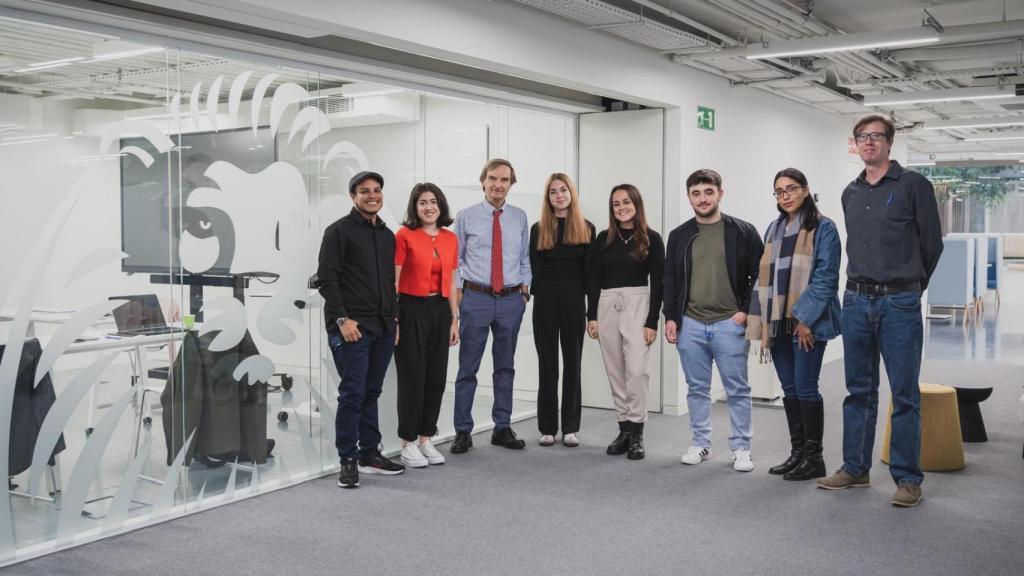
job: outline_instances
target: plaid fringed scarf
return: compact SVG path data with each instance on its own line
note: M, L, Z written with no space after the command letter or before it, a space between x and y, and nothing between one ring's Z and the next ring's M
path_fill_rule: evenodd
M749 340L760 341L761 362L771 362L770 349L774 338L779 334L791 334L797 323L792 314L793 307L808 284L813 257L814 231L803 230L800 215L789 223L786 215L782 215L770 225L766 235L767 241L759 266L759 276L752 295L747 321L746 336Z

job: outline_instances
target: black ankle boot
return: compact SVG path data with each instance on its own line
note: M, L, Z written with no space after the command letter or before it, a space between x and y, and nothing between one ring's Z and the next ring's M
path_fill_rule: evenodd
M822 455L823 417L823 402L800 402L801 410L806 436L803 453L803 458L796 468L783 476L784 480L807 480L826 476L826 468Z
M630 442L630 422L625 421L623 422L619 422L619 434L607 447L606 453L610 455L620 455L625 454L628 450Z
M645 458L645 451L643 441L643 436L644 422L638 423L630 423L632 430L628 450L627 458L631 460L639 460Z
M797 397L783 397L783 403L791 440L791 452L788 458L780 464L769 469L769 474L776 475L783 475L792 471L802 461L805 437L805 433L801 411L800 402Z

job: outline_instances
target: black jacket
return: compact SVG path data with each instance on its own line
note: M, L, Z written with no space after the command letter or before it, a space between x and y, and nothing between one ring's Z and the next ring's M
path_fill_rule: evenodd
M748 222L723 214L722 218L725 224L725 249L728 274L739 311L746 312L749 308L750 297L759 272L758 268L764 245L756 229ZM666 245L666 259L663 279L664 287L664 304L663 309L666 321L680 322L688 301L689 291L689 280L692 275L692 244L698 233L698 226L695 218L680 225L671 232Z
M379 335L382 329L394 332L397 307L395 276L395 236L378 216L375 225L362 216L353 208L350 214L331 224L325 231L321 248L317 275L319 292L324 297L325 325L327 332L338 332L337 320L343 316L357 321L362 329Z

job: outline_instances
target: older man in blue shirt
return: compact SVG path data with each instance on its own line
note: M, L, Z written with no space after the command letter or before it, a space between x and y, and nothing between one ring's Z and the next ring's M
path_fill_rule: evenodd
M460 211L456 216L455 230L458 240L459 272L459 321L461 345L455 391L455 438L450 449L453 454L465 453L472 445L471 433L473 428L472 408L477 382L477 375L490 331L493 335L492 351L493 369L492 444L513 449L523 449L526 442L517 438L510 425L513 397L514 359L519 330L529 295L531 272L529 261L529 228L526 214L522 209L506 204L506 197L516 181L514 169L506 159L492 159L483 168L480 178L485 197L484 201Z

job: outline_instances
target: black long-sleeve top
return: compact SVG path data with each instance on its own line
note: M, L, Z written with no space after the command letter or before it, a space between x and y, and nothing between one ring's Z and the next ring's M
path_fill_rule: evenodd
M325 301L325 326L328 332L338 331L337 320L344 317L354 320L362 327L378 335L383 328L393 332L395 322L396 302L395 273L395 236L379 217L373 223L354 209L349 214L330 225L325 231L319 257L318 288Z
M648 235L650 243L648 258L639 262L632 256L633 244L623 242L622 237L617 237L612 244L606 246L608 231L605 230L598 234L591 245L588 257L587 285L588 303L587 320L597 320L598 301L602 289L643 286L650 286L650 304L649 311L644 323L645 327L657 330L659 313L662 303L665 250L663 241L660 235L652 229L648 228ZM628 231L623 230L621 235L629 239Z
M926 288L943 249L941 226L934 190L930 182L920 174L903 169L898 162L892 160L889 170L874 186L867 182L864 171L846 187L841 197L847 232L848 278L856 282L881 284L919 282L922 290Z
M530 232L530 261L532 273L531 294L535 294L565 287L583 291L586 283L586 260L590 244L568 245L564 244L565 218L558 218L555 245L550 249L541 251L537 249L539 237L539 222L532 225ZM592 240L595 236L595 229L592 223L586 221Z

